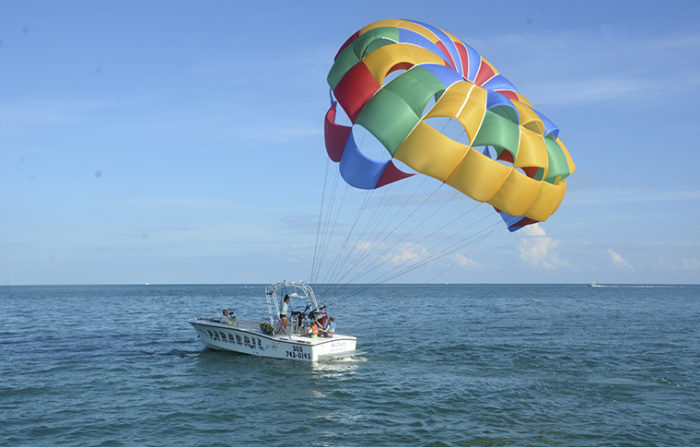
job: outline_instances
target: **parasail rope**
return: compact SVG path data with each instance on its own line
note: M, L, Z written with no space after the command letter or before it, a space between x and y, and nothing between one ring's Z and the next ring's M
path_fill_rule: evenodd
M326 162L324 179L321 202L319 217L317 225L316 236L314 248L314 251L311 269L310 278L312 282L315 277L315 270L317 261L317 257L319 245L319 238L324 208L325 198L330 162L330 158L326 158Z
M447 201L436 210L435 212L428 215L420 222L391 245L384 250L388 253L405 241L419 228L445 206L451 201ZM429 233L415 243L418 244L435 235L467 215L482 205L481 203L477 203L477 204L441 227ZM382 259L374 260L374 263L367 267L367 269L377 267L383 263ZM353 282L361 276L361 274L356 276L347 282ZM383 240L372 248L375 249L385 241ZM342 276L337 282L341 282L346 276ZM349 274L350 270L345 273ZM358 259L358 263L362 261Z
M359 221L362 216L368 202L369 202L371 194L366 194L363 200L363 204L360 208L360 212L356 213L355 219L352 225L350 230L346 236L344 243L341 246L341 248L336 255L329 269L329 272L333 270L340 261L342 252L344 247L347 246L347 243L355 229Z
M339 176L334 176L331 192L327 208L331 208L327 212L324 221L321 240L319 248L321 256L319 258L317 270L315 274L318 275L320 267L327 252L329 242L333 231L331 231L331 223L333 223L332 228L335 229L335 222L331 222L333 215L333 211L335 204L335 197L338 190ZM312 278L312 282L314 282L316 278Z
M380 276L369 282L360 285L360 287L348 291L342 295L336 295L330 303L331 304L339 300L344 300L357 295L367 290L374 285L385 283L426 265L447 254L449 251L443 250L436 253L397 272L390 272ZM470 247L466 254L470 254L478 245L489 237L498 232L502 222L497 222L487 226L475 235L471 235L462 241L450 251L455 252L466 247ZM443 274L448 270L455 266L460 261L458 260L432 278L429 282Z
M382 283L394 278L402 275L409 271L415 270L414 264L424 265L429 263L438 258L450 252L457 251L465 242L477 237L483 230L479 230L474 234L469 234L463 241L455 243L450 243L454 238L459 236L459 233L449 235L426 249L430 252L437 249L436 253L421 261L420 259L413 263L406 266L395 275L391 272L384 274L377 279L370 282L375 283ZM490 216L486 216L465 227L465 229L471 228ZM373 269L385 263L384 259L379 259L374 261ZM438 234L440 230L437 230L430 235L423 238L424 240L433 235ZM348 282L350 283L356 281L359 277L356 276ZM386 280L382 280L382 276L391 276ZM456 221L454 220L448 224L448 225ZM445 228L447 225L444 225L441 229ZM442 246L447 246L444 248L439 248Z
M347 291L345 294L336 296L336 299L346 298L349 296L353 296L372 285L384 283L401 276L407 273L432 262L448 254L473 245L469 252L477 245L488 236L498 231L502 223L500 221L488 225L483 229L471 234L457 243L448 245L440 249L428 257L419 259L399 271L390 272L381 274L368 282L364 283L359 290L355 289ZM453 236L448 236L447 238L429 248L429 252L455 237ZM336 285L341 287L353 284L350 282ZM482 233L486 235L474 243ZM474 222L470 226L476 225L479 222ZM490 216L486 216L483 220Z
M415 194L415 193L427 180L427 178L423 178L422 182L415 188L414 192L406 196L404 203L396 208L396 210L392 218L387 220L382 229L375 233L375 238L368 241L368 245L372 247L366 255L367 256L383 243L387 238L391 236L392 232L397 230L407 221L409 217L415 213L426 200L425 200L420 204L406 217L397 224L396 222L400 213L407 208L408 203ZM380 202L379 207L381 209L386 209L383 214L388 214L388 208L384 208ZM328 282L337 282L341 279L335 279L331 276ZM374 222L369 221L365 229L369 229ZM352 248L354 249L361 239L358 238ZM395 228L393 230L387 228L393 224ZM337 270L334 274L340 273ZM381 237L382 241L378 241ZM383 218L386 216L380 216ZM433 191L432 196L435 191Z

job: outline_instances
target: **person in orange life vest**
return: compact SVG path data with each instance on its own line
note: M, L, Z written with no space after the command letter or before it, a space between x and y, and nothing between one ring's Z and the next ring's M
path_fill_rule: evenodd
M311 324L311 330L310 337L313 338L317 338L318 336L319 331L319 327L317 322L315 318L313 318Z

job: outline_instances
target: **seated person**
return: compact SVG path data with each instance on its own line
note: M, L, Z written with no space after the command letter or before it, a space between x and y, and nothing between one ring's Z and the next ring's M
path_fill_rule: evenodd
M223 312L223 316L221 319L221 323L226 324L234 325L236 321L237 317L229 315L229 313L228 309L223 309L222 314Z
M313 319L312 320L310 330L311 328L310 334L309 334L311 338L317 338L319 334L319 326L315 318Z

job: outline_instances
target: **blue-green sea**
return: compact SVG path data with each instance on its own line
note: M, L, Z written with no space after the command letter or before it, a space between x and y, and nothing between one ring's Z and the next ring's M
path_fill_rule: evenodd
M319 301L328 303L339 333L357 335L360 355L352 359L309 363L260 358L204 349L186 319L218 314L223 307L234 309L241 318L265 319L264 285L188 285L0 287L0 446L329 446L700 446L700 286L622 285L389 285L316 288Z

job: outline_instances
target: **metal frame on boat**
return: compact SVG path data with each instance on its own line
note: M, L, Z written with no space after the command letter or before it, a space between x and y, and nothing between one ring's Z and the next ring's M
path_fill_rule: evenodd
M268 357L308 361L315 361L325 358L349 357L356 353L356 337L338 334L328 337L313 338L309 336L309 322L313 317L323 319L326 314L325 306L319 306L312 288L302 282L284 282L268 285L265 292L270 322L259 322L234 318L231 323L221 318L198 318L189 320L204 345L213 349L231 351L247 354ZM287 295L295 302L304 301L305 311L293 311L286 330L280 327L280 300Z

